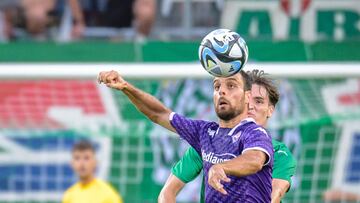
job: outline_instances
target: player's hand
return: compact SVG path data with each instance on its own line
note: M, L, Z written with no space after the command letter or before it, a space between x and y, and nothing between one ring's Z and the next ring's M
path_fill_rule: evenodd
M226 182L230 182L230 178L227 177L224 170L220 164L215 164L217 165L213 165L209 170L208 175L208 183L216 190L225 195L227 195L228 194L224 188L224 185L220 182L222 181Z
M99 84L103 83L104 84L111 88L117 89L119 90L123 90L128 84L121 76L119 73L113 70L111 71L103 71L98 74L97 80Z

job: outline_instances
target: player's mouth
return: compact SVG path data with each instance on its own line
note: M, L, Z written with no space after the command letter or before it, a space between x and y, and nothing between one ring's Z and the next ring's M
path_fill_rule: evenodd
M247 116L248 114L248 117L255 118L255 114L251 112L248 112Z
M219 107L223 107L224 106L229 105L229 103L226 99L220 98L218 104Z

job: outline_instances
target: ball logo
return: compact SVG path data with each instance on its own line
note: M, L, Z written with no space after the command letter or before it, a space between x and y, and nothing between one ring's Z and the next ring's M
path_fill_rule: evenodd
M224 40L224 43L228 43L235 40L235 38L231 35L226 35L222 38L224 38L223 42Z

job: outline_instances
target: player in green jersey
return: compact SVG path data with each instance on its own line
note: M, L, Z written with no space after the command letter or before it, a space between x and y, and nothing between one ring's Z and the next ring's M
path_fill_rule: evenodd
M253 117L258 124L265 127L269 118L270 118L273 112L279 96L276 88L273 84L272 80L266 77L262 71L255 70L249 74L252 79L251 97L249 107L249 117ZM180 161L172 168L171 173L159 196L159 202L175 202L177 193L189 182L196 178L200 173L202 169L202 157L198 154L194 148L190 147ZM296 162L286 145L273 139L274 157L274 162L272 188L272 203L280 202L285 193L288 191L291 185L291 177L295 174ZM202 184L201 193L201 202L204 202L204 184Z

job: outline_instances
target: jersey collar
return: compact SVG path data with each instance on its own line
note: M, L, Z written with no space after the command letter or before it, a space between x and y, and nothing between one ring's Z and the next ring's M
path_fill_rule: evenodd
M248 117L248 118L243 119L241 122L231 129L229 133L227 134L230 136L232 136L236 129L241 126L245 124L250 122L254 122L255 124L255 120L252 118Z

